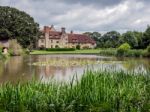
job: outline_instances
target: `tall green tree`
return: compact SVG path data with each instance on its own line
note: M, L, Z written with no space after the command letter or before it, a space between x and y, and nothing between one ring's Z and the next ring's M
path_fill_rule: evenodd
M90 37L96 41L97 47L100 47L100 42L101 34L98 32L85 32L84 34L88 35Z
M108 48L115 48L119 46L120 44L119 45L119 40L121 36L119 32L115 31L111 31L106 33L105 33L100 40L100 41L103 45L103 47Z
M37 41L39 36L39 26L34 20L31 16L26 13L15 8L3 6L0 6L0 39L17 39L17 40L24 48L33 46L35 47Z
M149 44L150 46L150 26L148 26L145 32L144 32L142 40L143 46L145 49Z
M135 37L136 37L138 44L139 45L134 48L139 49L143 48L142 37L143 39L143 32L133 31L135 32L133 32Z
M131 31L127 31L126 33L122 34L122 39L124 43L128 43L132 48L136 48L138 45L138 41L135 35L135 33Z

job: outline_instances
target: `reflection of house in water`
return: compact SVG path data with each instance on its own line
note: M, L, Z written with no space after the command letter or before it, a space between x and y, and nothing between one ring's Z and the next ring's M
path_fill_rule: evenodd
M61 67L49 66L45 66L41 68L39 72L41 76L40 77L45 79L52 78L56 76L56 73L58 75L65 76L66 74L66 72L67 68Z

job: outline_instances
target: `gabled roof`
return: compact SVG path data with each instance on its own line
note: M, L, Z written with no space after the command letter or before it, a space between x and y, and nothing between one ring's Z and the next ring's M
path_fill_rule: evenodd
M68 42L71 43L90 43L95 44L95 41L88 36L83 34L68 34Z
M49 34L49 38L52 39L60 39L62 34L61 32L55 31L50 31Z

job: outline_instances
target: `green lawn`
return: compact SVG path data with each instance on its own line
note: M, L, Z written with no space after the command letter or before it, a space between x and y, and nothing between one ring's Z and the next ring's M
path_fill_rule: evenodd
M87 50L82 50L68 51L51 51L39 50L35 50L30 53L31 54L99 54L100 53L100 49L85 49Z

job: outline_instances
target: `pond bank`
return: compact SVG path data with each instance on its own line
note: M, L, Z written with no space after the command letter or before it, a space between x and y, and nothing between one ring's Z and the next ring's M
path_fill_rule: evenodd
M81 80L77 82L75 76L71 83L68 84L64 83L59 84L52 80L49 84L33 81L23 84L19 84L13 85L9 83L0 85L0 111L32 111L45 112L49 111L53 112L58 111L72 112L77 111L87 112L110 111L135 111L148 112L149 108L150 98L149 100L150 92L150 78L149 74L139 74L119 72L110 72L106 71L104 72L100 71L96 72L86 71Z
M69 51L53 51L39 50L33 50L30 54L34 55L45 54L99 54L100 50L101 49L89 49L85 50L81 50Z
M150 53L146 50L141 50L131 49L121 54L121 55L117 53L117 49L103 49L105 50L100 50L99 54L105 56L110 56L123 57L150 57Z
M106 56L111 56L120 57L118 54L117 53L117 49L111 49L107 48L109 49L87 49L83 50L67 51L54 51L38 50L34 50L29 54L33 55L37 55L50 54L92 54ZM150 57L150 53L147 52L147 50L130 50L126 52L121 56L122 57Z

